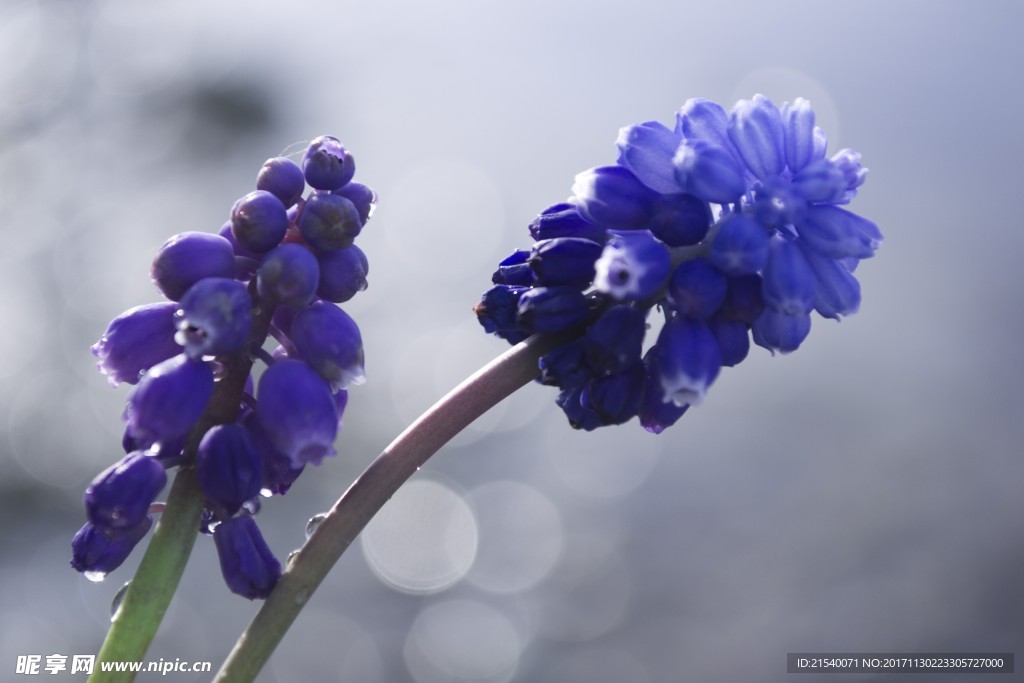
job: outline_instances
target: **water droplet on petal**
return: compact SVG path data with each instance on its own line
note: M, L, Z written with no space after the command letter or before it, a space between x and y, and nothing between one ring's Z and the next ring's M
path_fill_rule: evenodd
M123 584L118 590L113 597L111 607L111 622L116 618L122 603L130 585L130 581Z
M305 536L307 540L310 538L327 516L327 513L318 513L310 518L307 523L305 530Z
M273 491L268 488L264 488L260 490L260 495L265 498L269 498L273 496Z
M94 571L87 571L82 573L88 581L97 582L102 582L106 576L106 572Z

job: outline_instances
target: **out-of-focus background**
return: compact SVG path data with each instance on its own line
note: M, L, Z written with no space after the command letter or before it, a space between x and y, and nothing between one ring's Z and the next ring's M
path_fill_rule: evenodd
M819 319L799 352L773 358L763 349L719 379L706 403L658 438L633 423L587 435L570 430L547 387L528 386L457 439L415 477L333 571L259 679L265 683L786 681L787 651L1024 652L1024 485L1021 334L1024 229L1018 204L1024 148L1023 6L1016 2L632 2L322 2L2 0L0 31L0 488L0 679L13 678L17 654L89 654L100 645L116 588L130 578L142 549L103 583L93 584L68 568L69 540L84 519L80 493L93 476L120 456L120 412L128 387L110 388L87 351L111 318L128 307L159 299L149 280L149 262L166 237L185 230L217 231L235 199L252 189L261 162L319 134L337 135L355 153L359 179L379 192L380 207L359 242L371 259L370 288L345 306L364 331L369 382L353 391L336 458L302 477L288 496L267 502L258 520L280 558L302 543L306 519L329 505L381 448L436 399L506 346L483 334L471 312L499 257L530 242L525 226L539 210L566 197L577 171L614 161L618 127L653 118L669 123L687 97L704 96L727 104L760 91L777 101L809 97L834 149L854 147L872 173L852 209L878 222L887 238L877 258L862 264L863 311L839 324ZM257 607L224 587L211 540L203 536L150 657L220 662ZM883 681L898 677L834 674L829 681ZM989 681L985 676L953 675L929 681ZM182 674L140 680L194 680Z

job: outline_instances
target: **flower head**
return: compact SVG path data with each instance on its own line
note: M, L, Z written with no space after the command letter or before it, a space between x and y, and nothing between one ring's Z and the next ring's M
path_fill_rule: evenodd
M862 297L853 269L857 261L874 255L883 237L874 223L840 207L852 201L867 176L859 154L846 148L827 158L827 142L809 103L801 98L779 107L761 94L728 110L709 100L691 99L678 112L674 129L652 121L625 127L618 133L618 162L577 174L569 202L547 208L529 225L535 248L518 251L501 263L489 291L475 310L485 329L515 343L530 334L578 328L579 337L540 359L541 381L561 388L558 400L573 426L585 429L620 423L637 414L644 428L657 434L675 422L689 406L701 403L723 366L737 366L747 355L751 341L771 351L793 352L809 334L812 311L833 320L854 313ZM640 360L650 310L659 309L664 320L659 335ZM576 244L600 245L590 279L590 254Z

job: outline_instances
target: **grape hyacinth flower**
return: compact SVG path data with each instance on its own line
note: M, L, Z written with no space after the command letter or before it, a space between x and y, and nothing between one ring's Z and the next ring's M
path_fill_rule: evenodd
M120 565L152 525L151 506L168 479L166 469L195 468L203 529L212 532L229 589L250 599L266 597L282 571L251 517L259 510L258 497L285 494L309 463L316 465L335 452L334 443L347 402L346 386L363 381L363 347L357 323L336 305L366 288L367 258L352 242L364 227L377 200L371 188L353 181L354 157L333 137L314 139L300 165L282 156L269 159L258 172L255 190L236 201L219 233L181 232L158 250L151 269L154 285L169 301L138 306L115 318L92 350L111 383L135 384L124 411L126 457L96 477L84 494L87 522L72 541L72 567L97 579ZM284 350L278 361L262 348L271 333ZM268 364L255 391L251 369L256 358ZM307 184L314 190L302 197Z
M809 103L801 97L778 108L765 96L738 102L729 113L709 100L690 99L677 114L673 129L652 121L625 127L619 132L617 162L578 174L569 201L546 208L528 227L536 242L531 250L518 250L498 264L492 287L474 309L485 330L515 344L536 333L568 332L571 341L540 358L541 382L559 387L558 403L574 427L589 430L637 417L646 430L658 434L703 400L722 368L734 366L746 358L751 341L773 352L794 352L809 334L812 312L837 320L858 310L862 293L853 272L858 262L873 255L883 239L876 224L844 208L856 195L867 174L856 151L845 149L826 157L827 142ZM642 357L643 339L655 308L664 319L656 338Z

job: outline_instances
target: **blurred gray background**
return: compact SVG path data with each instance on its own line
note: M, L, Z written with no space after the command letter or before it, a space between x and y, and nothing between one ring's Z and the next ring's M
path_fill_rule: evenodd
M12 679L17 654L92 654L104 635L111 597L133 571L141 552L101 584L91 583L68 568L69 540L84 518L79 496L90 478L120 456L120 412L128 387L111 389L87 350L119 311L158 298L147 272L159 244L175 232L219 229L234 199L251 190L262 160L320 134L337 135L355 153L359 179L379 191L380 207L359 242L371 259L370 289L345 306L364 331L369 382L353 391L336 458L300 479L289 496L267 502L258 520L279 557L302 544L305 519L328 506L377 452L422 410L506 346L483 335L470 311L500 257L530 242L524 226L540 209L567 196L575 172L613 161L618 127L655 118L667 123L687 97L704 96L727 104L760 91L776 100L809 97L834 149L854 147L872 173L852 209L878 222L887 238L877 258L862 264L863 311L840 324L819 319L799 352L773 358L762 349L720 378L706 403L658 438L631 424L586 435L569 430L549 388L528 386L439 453L332 571L259 680L273 682L784 681L787 651L1014 651L1024 655L1024 476L1020 346L1024 239L1019 200L1024 141L1023 6L1016 2L534 2L253 2L0 0L0 308L5 331L0 340L0 679ZM211 540L203 536L150 657L219 662L258 607L226 591ZM904 676L835 675L829 681L884 681ZM933 681L1012 680L951 674ZM139 679L189 681L188 674Z

